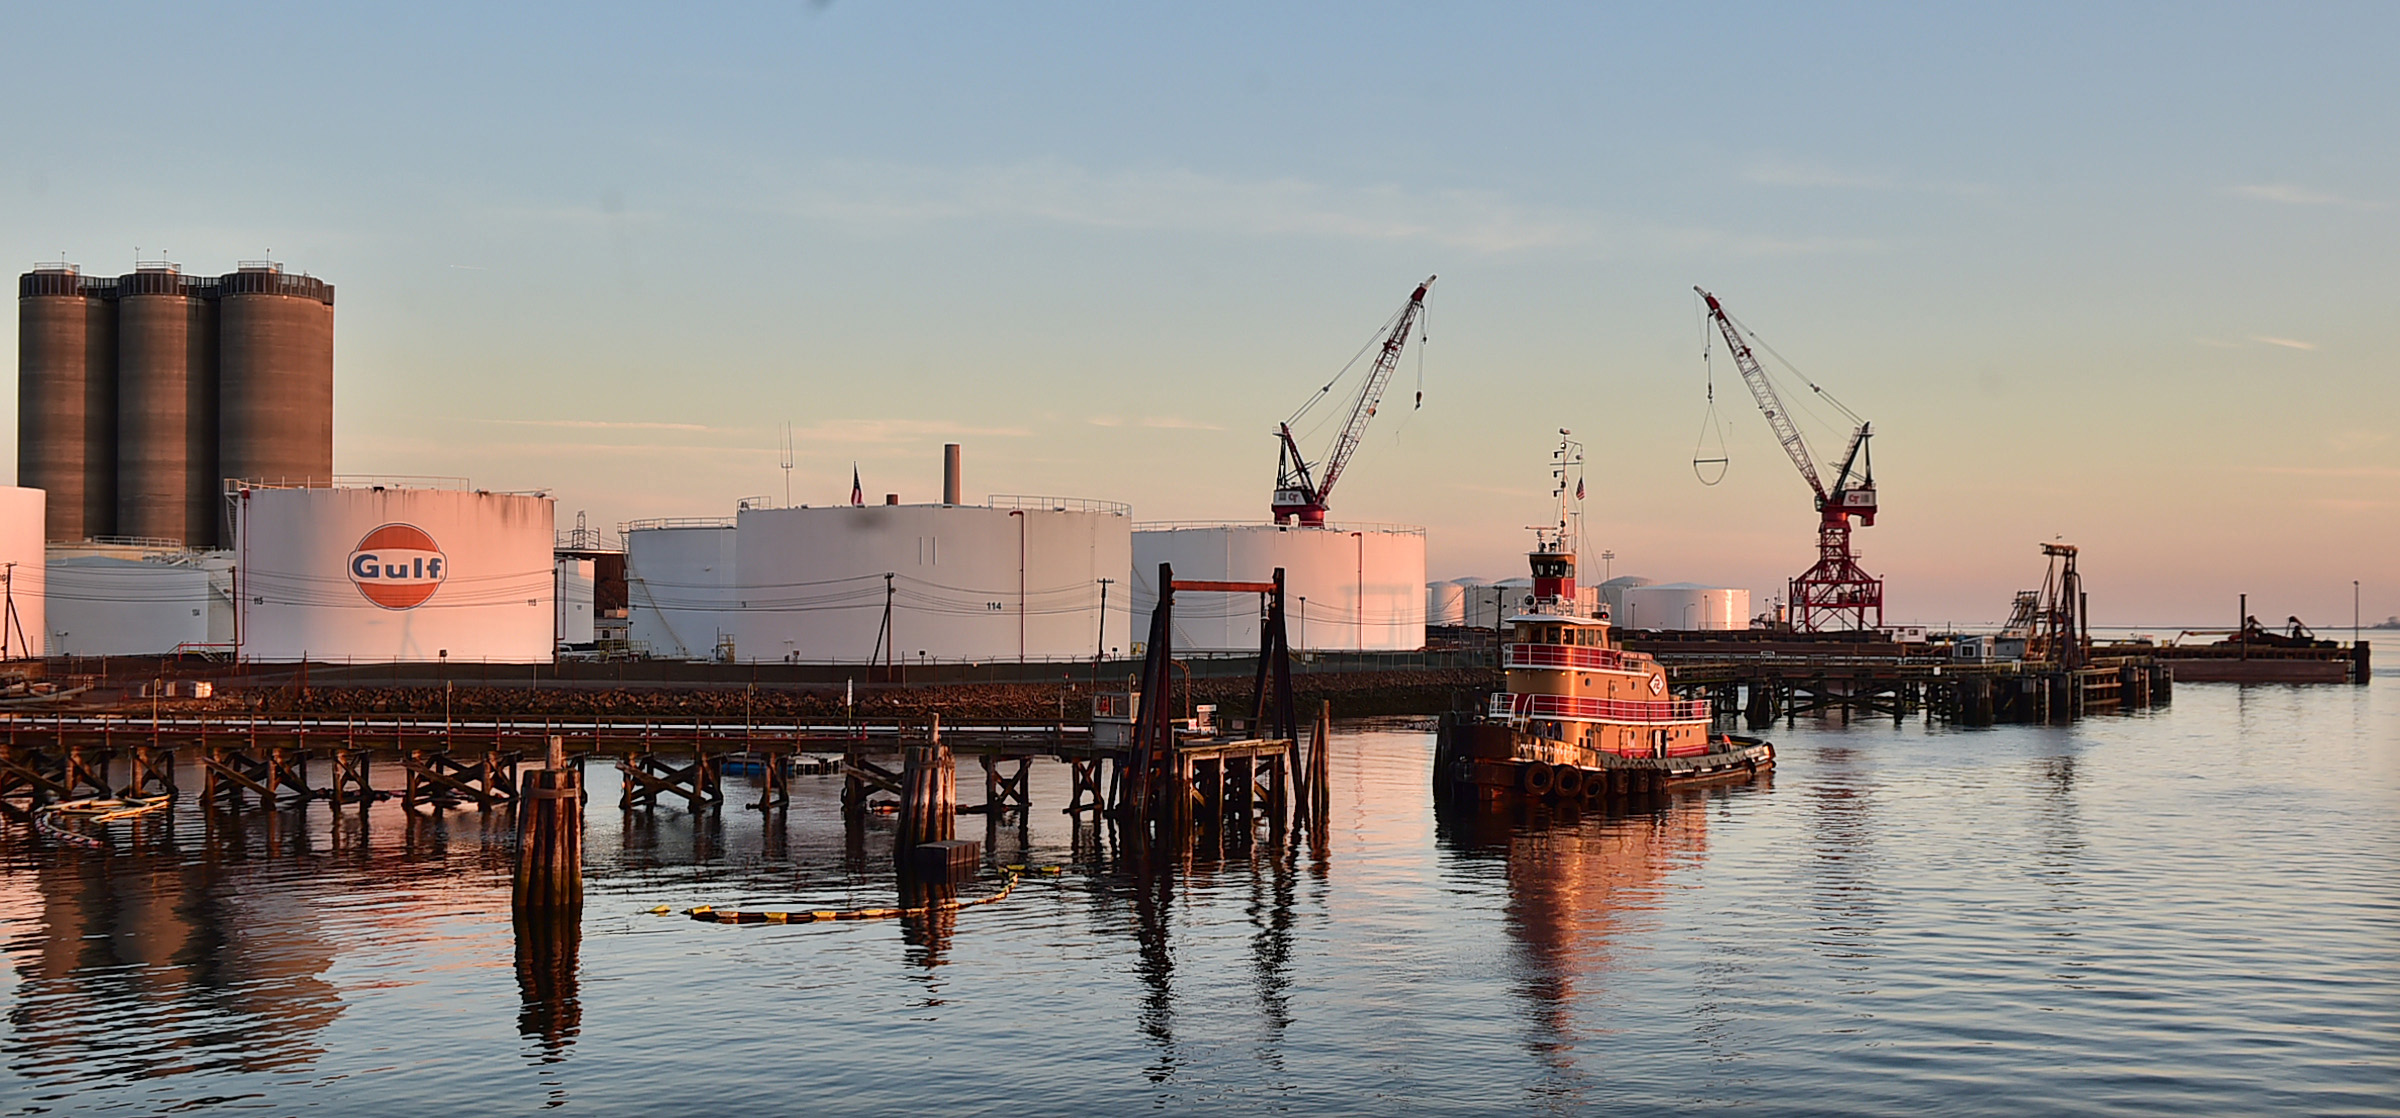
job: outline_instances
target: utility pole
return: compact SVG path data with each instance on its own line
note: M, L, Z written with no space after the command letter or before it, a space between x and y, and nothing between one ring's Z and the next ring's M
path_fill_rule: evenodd
M1097 580L1100 586L1099 621L1095 649L1094 666L1095 674L1104 656L1106 628L1108 588L1113 583L1113 579L1104 577Z

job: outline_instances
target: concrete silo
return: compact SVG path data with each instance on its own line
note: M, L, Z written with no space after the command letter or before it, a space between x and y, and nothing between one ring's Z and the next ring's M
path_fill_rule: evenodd
M173 264L151 263L117 279L118 312L117 535L178 541L200 548L215 545L216 507L222 496L216 469L216 383L215 308Z
M244 262L236 273L210 278L185 277L171 262L140 262L135 273L110 279L83 278L71 264L44 265L20 277L19 482L53 492L46 535L60 542L123 536L213 549L230 538L224 502L225 478L325 482L332 476L332 286L312 277L287 275L274 262Z
M46 539L73 540L115 533L116 321L111 282L93 285L71 264L40 267L20 278L18 484L47 492Z
M1357 524L1316 527L1251 523L1142 525L1134 532L1134 615L1145 620L1155 605L1158 564L1170 562L1178 579L1259 581L1280 567L1286 571L1287 634L1296 650L1412 651L1426 646L1425 530L1410 526ZM1255 601L1214 595L1176 603L1177 649L1238 653L1258 651L1259 619Z
M312 277L287 275L273 261L247 262L217 281L219 355L216 470L218 477L288 484L323 483L333 476L333 288Z

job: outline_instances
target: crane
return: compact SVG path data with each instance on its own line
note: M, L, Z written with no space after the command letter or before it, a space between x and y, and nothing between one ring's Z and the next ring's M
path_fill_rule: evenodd
M1811 385L1855 424L1830 487L1819 472L1803 436L1740 332L1715 295L1695 286L1707 306L1708 315L1728 343L1738 370L1785 451L1812 489L1819 519L1817 563L1789 583L1790 623L1795 631L1808 632L1881 627L1884 585L1858 565L1850 543L1853 516L1861 526L1873 526L1878 506L1870 456L1871 425Z
M1312 469L1300 450L1291 428L1299 413L1279 425L1280 444L1278 478L1272 504L1273 520L1279 524L1297 523L1311 527L1323 527L1331 491L1347 463L1362 441L1365 427L1375 414L1383 393L1397 367L1411 329L1422 313L1425 298L1436 277L1429 276L1395 315L1374 362L1351 406L1350 414L1319 469ZM1330 382L1310 399L1310 406L1332 389Z

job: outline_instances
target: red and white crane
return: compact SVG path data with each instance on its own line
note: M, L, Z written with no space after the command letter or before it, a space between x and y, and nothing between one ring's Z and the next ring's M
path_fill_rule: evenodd
M1279 425L1280 448L1278 478L1271 507L1275 523L1323 527L1330 493L1360 441L1398 364L1412 328L1422 314L1424 300L1436 277L1429 276L1394 316L1372 366L1353 401L1348 419L1319 467L1312 468L1299 449L1290 425L1333 388L1330 382L1292 417Z
M1850 546L1853 516L1864 526L1874 525L1877 505L1869 448L1871 425L1811 384L1811 388L1854 424L1843 459L1830 487L1823 481L1799 429L1739 330L1713 293L1694 287L1706 303L1709 316L1727 342L1742 377L1791 460L1812 487L1819 516L1817 563L1789 583L1790 624L1795 631L1810 632L1875 628L1883 624L1883 583L1860 568Z

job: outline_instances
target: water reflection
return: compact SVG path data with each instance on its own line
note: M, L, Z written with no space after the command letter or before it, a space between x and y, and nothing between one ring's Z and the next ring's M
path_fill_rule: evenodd
M1612 973L1640 965L1630 959L1646 950L1670 873L1706 855L1708 792L1685 792L1633 810L1583 812L1539 806L1501 812L1444 809L1439 836L1452 855L1471 863L1498 863L1508 883L1502 914L1516 957L1511 986L1526 1024L1522 1045L1544 1071L1527 1089L1532 1101L1545 1107L1575 1104L1606 1079L1605 1048L1585 1023L1607 1019L1589 1004L1604 997Z
M519 1035L534 1045L537 1058L544 1063L561 1061L581 1030L582 1010L579 989L579 960L582 938L582 912L578 909L559 912L517 912L514 917L516 944L515 966L521 1001L518 1023Z
M1866 757L1854 747L1826 746L1815 751L1817 777L1805 796L1807 821L1811 836L1808 846L1817 862L1807 880L1817 921L1818 944L1829 959L1847 960L1840 969L1858 975L1867 971L1862 960L1873 956L1873 939L1883 924L1879 887L1873 876L1879 863L1875 851L1875 781Z
M324 977L336 952L306 900L293 894L243 889L239 873L217 859L175 865L78 851L9 877L12 934L5 944L19 985L10 1012L9 1058L14 1071L30 1079L59 1084L213 1071L272 1071L304 1065L323 1052L318 1035L344 1011L338 989Z

